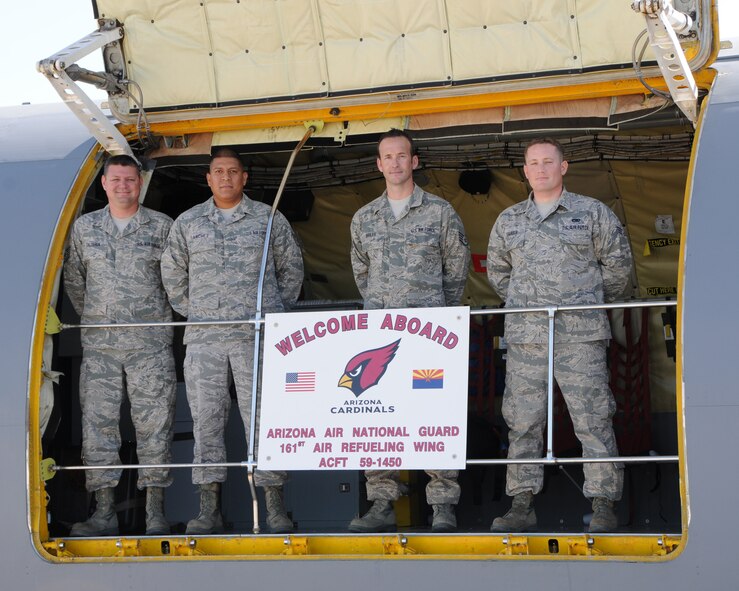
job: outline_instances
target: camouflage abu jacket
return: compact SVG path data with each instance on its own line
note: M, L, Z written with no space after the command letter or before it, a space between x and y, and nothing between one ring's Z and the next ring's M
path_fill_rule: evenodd
M252 200L244 196L229 222L224 221L212 198L182 213L173 224L162 259L162 278L173 308L191 321L214 320L244 320L253 316L256 309L257 285L270 206ZM275 212L264 284L262 311L267 312L281 312L295 302L299 294L303 278L302 254L289 224L282 214ZM255 333L252 325L187 327L184 343L211 343L226 339L233 340L249 338Z
M385 193L356 212L351 223L351 258L354 276L366 309L451 306L459 304L465 287L470 260L470 252L462 222L452 207L446 200L425 191L416 185L405 212L396 220Z
M542 219L532 197L503 211L492 227L487 254L487 272L490 283L509 308L577 304L595 304L614 301L622 297L631 276L632 258L629 244L620 221L606 205L595 199L564 191L555 210ZM605 310L593 310L581 312L561 312L556 314L555 333L557 342L586 342L610 338L610 328ZM506 314L505 325L506 341L513 343L547 343L548 320L546 313Z
M82 323L118 323L171 321L172 313L161 281L160 259L172 221L168 216L141 206L123 231L119 232L106 205L104 209L84 215L75 222L66 252L64 265L65 289L76 311L81 315ZM125 349L161 348L172 343L172 327L147 327L118 329L82 329L82 343L83 347Z

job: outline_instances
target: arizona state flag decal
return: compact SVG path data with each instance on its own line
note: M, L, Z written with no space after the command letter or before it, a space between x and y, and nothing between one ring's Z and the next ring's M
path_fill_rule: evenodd
M444 369L431 369L429 370L413 370L412 379L413 384L412 389L443 389L444 373Z

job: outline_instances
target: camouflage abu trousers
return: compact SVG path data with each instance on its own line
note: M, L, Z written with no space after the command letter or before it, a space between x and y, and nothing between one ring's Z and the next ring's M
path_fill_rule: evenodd
M618 455L612 420L617 406L607 382L606 350L607 340L582 343L563 343L555 346L554 376L564 396L573 424L575 433L582 445L584 457L605 457ZM530 458L543 457L543 433L546 426L547 410L547 344L508 344L506 384L502 413L510 429L508 458ZM584 479L583 491L586 497L605 497L614 501L621 499L623 484L623 465L616 463L587 463L583 465ZM541 491L543 483L543 465L511 465L507 467L506 493L509 497L528 490L536 494Z
M247 449L251 418L254 343L252 339L208 344L191 344L187 346L184 368L187 396L193 420L194 448L194 463L215 463L226 462L225 429L231 402L229 391L231 375L235 384L239 409L245 428ZM210 468L193 468L192 480L195 485L226 481L227 469L222 467ZM287 480L286 472L255 470L254 479L257 486L282 486ZM255 447L258 440L259 418L257 413L255 425Z
M367 479L367 498L371 501L378 500L395 501L408 490L406 485L401 483L399 470L372 470L364 472ZM426 470L431 479L426 488L427 503L431 505L438 504L449 504L456 505L459 500L461 490L457 480L458 470Z
M85 465L120 464L120 409L124 393L124 382L131 408L131 416L136 434L138 462L144 464L169 463L171 458L171 445L175 403L176 376L171 346L160 349L120 350L84 348L80 373L80 399L82 411L82 454ZM86 488L90 491L117 486L121 473L120 469L86 471ZM139 469L138 489L151 486L166 487L173 483L169 469Z

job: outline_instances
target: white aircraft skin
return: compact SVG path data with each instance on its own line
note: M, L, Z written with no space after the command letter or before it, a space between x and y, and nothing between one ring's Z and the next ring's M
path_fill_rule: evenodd
M645 561L566 559L409 560L401 557L361 559L172 560L111 562L79 561L52 563L39 554L32 541L29 523L28 469L35 469L36 461L28 461L29 366L35 326L46 319L37 306L52 238L80 167L95 144L63 106L0 109L0 182L3 212L0 216L1 322L0 457L2 476L0 483L0 568L3 589L138 590L159 588L185 590L257 588L315 590L346 589L544 589L548 591L648 589L734 589L739 579L739 561L734 558L733 539L739 528L737 451L739 447L739 389L737 382L739 315L736 311L739 277L736 260L739 253L736 135L739 128L739 62L716 63L720 73L710 96L704 101L694 147L694 164L688 179L678 317L678 368L683 368L677 383L684 393L683 415L688 508L687 541L674 558Z

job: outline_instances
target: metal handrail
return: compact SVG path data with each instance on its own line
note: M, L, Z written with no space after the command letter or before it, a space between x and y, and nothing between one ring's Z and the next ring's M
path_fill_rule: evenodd
M470 310L470 315L502 315L518 313L549 313L549 311L559 312L598 309L652 308L656 307L676 307L678 303L676 300L632 300L630 301L601 304L561 305L531 307L509 308L479 308ZM257 319L253 317L245 319L222 320L150 322L74 324L66 323L60 323L61 330L91 328L113 328L111 329L173 326L203 326L261 324L265 322L264 318Z
M553 465L568 464L599 463L671 463L679 461L679 456L674 455L658 456L632 456L557 458L484 459L466 459L466 465L496 465L519 464ZM124 464L102 465L79 465L63 466L55 465L50 468L54 471L98 471L114 469L163 469L186 468L213 468L217 467L234 468L256 468L259 464L254 461L245 461L241 462L203 463L151 464Z
M553 382L554 320L557 312L599 309L650 308L657 307L675 307L679 303L675 300L633 300L628 302L512 308L471 309L469 315L501 315L517 313L546 313L549 321L548 340L549 355L548 364L548 412L547 425L553 425ZM465 465L497 465L520 464L552 465L598 463L666 463L679 461L679 456L674 455L662 456L634 456L558 458L553 455L553 429L549 428L547 432L547 455L541 458L467 459ZM257 468L258 464L250 451L248 460L243 462L156 464L135 464L52 466L52 471L126 469L220 467L248 469L250 474ZM263 324L265 319L251 319L220 321L194 321L106 324L61 324L62 329L81 328L123 328L165 326L226 325ZM252 412L250 428L252 433L255 429L256 413Z
M502 314L523 313L548 312L553 311L553 313L571 311L598 310L636 308L669 307L676 307L678 304L677 300L633 300L629 301L597 304L584 304L558 305L531 307L511 308L497 308L470 310L470 315L491 315Z
M496 465L519 464L553 465L566 464L607 463L670 463L679 461L679 456L675 455L657 456L650 455L646 456L621 456L603 457L545 458L536 458L474 459L466 461L466 465Z
M184 463L168 464L164 463L156 464L123 464L101 465L92 465L52 466L52 471L63 471L86 470L99 471L113 469L160 469L183 468L215 468L219 467L232 468L255 468L258 463L251 461L244 461L242 462L199 463Z
M92 328L98 329L107 328L113 329L130 328L162 327L171 326L207 326L230 325L241 325L263 323L264 319L258 320L253 318L249 319L225 320L189 321L170 321L119 323L76 324L60 323L61 330L73 329L77 328L81 329Z
M526 308L501 308L493 310L478 311L478 314L488 315L522 313L547 313L548 323L547 394L547 428L545 461L531 462L523 462L549 465L560 463L591 463L592 458L571 458L578 461L561 462L554 455L553 448L554 426L554 350L555 320L557 312L593 310L660 307L677 306L677 300L645 300L639 301L595 304L583 304L557 305ZM520 463L507 459L503 462L491 461L493 463ZM609 463L620 461L613 459ZM679 459L676 455L674 462Z

